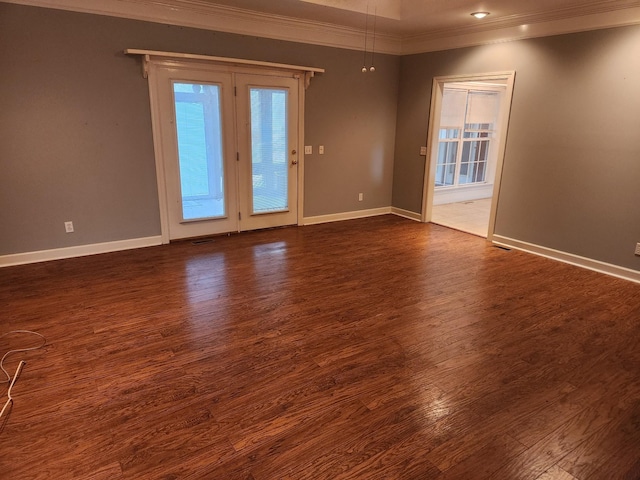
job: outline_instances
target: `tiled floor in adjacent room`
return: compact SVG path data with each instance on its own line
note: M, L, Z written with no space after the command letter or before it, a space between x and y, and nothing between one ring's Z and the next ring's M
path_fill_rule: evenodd
M465 232L487 238L488 227L491 205L491 198L439 205L433 207L431 221L436 224L456 229Z

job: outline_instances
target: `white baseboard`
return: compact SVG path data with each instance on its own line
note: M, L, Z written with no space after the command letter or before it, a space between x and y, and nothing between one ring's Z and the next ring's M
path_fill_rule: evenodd
M584 268L640 284L640 271L630 269L564 252L498 235L493 235L493 244L501 246L516 249L555 260Z
M30 252L0 256L0 267L5 267L33 263L70 258L133 249L145 247L162 245L161 236L148 237L85 245Z
M161 245L162 241L161 236L148 237L70 247L0 256L0 268L4 267L63 259ZM494 234L492 244L515 249L602 273L640 284L640 271L630 269L541 246ZM354 219L389 214L393 214L413 220L420 221L420 214L393 207L380 208L303 218L303 225L309 225Z
M395 207L391 207L391 213L398 216L420 222L422 221L422 217L420 213L418 213L402 209Z
M339 221L355 219L368 217L388 214L392 213L391 207L383 207L372 209L362 210L325 215L309 217L304 217L302 225L311 225Z

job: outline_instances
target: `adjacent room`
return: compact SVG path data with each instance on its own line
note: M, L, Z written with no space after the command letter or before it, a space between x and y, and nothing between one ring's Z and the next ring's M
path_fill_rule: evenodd
M0 476L13 479L565 479L640 479L640 218L640 202L640 3L623 0L462 1L446 5L434 0L164 0L0 0L0 304L0 365L6 377L0 416Z

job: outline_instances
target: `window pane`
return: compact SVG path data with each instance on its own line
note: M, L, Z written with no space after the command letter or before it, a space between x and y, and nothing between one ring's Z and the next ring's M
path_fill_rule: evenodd
M458 146L458 142L446 142L446 141L439 144L437 161L435 186L438 187L453 185L454 181L455 167Z
M455 163L456 159L458 144L457 142L440 142L438 152L438 156L437 163L442 164Z
M489 138L490 136L490 132L486 131L469 131L465 130L464 134L464 138Z
M253 213L263 213L288 210L288 159L287 90L283 90L260 88L250 88L252 168L252 177Z
M488 155L489 140L482 140L480 141L465 141L463 147L459 180L459 184L480 183L485 182L486 166Z
M465 129L468 130L492 130L493 128L493 123L468 123L466 124L465 125Z
M480 162L475 165L474 179L474 183L478 183L483 182L485 181L486 169L486 162Z
M468 177L469 164L467 163L463 163L461 164L460 173L460 183L467 183L463 180L461 179Z
M460 133L460 129L456 128L441 128L439 132L439 139L443 140L444 139L455 139L459 137Z
M222 158L222 137L220 118L219 86L183 83L173 83L175 108L182 207L183 220L191 220L224 216L225 212L224 191L224 172Z

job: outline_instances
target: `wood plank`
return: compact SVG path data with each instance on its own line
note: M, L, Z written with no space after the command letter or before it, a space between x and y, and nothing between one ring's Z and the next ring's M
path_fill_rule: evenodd
M557 466L553 466L536 479L539 480L579 480L573 476L559 467Z
M491 478L494 472L502 465L512 458L524 451L526 447L507 435L499 435L485 442L478 448L465 452L463 459L458 452L459 461L449 468L445 469L444 474L439 477L439 480L451 480L472 478L476 480Z

